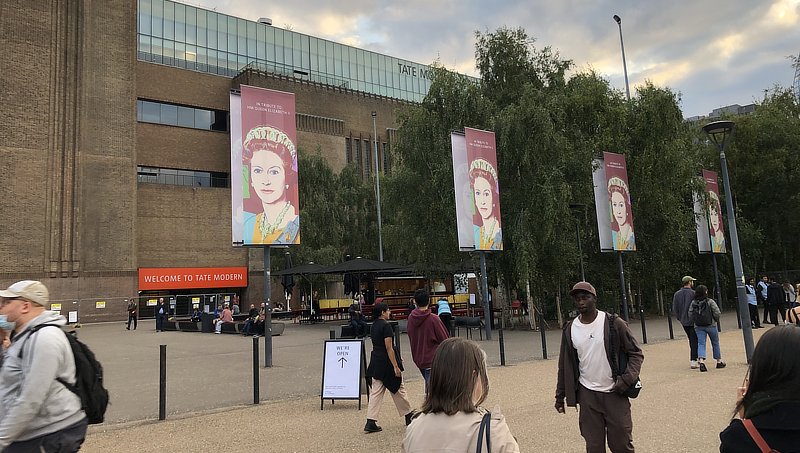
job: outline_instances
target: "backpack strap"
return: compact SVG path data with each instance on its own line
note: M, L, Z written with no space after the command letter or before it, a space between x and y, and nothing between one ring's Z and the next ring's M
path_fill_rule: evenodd
M45 327L57 327L61 330L59 325L55 324L49 324L45 323L32 327L28 332L28 340L34 334L40 330ZM56 380L69 390L80 398L80 395L76 386L71 384L65 380L57 376ZM19 360L23 358L23 352L25 344L20 349L18 356ZM65 331L64 334L68 336L68 335ZM76 369L76 376L77 374L77 367Z
M479 429L478 439L476 453L482 453L482 446L484 442L484 431L485 435L487 449L487 453L491 453L490 429L491 421L491 413L492 412L488 411L483 415Z
M755 427L751 419L743 419L742 422L746 429L761 451L763 453L780 453L770 447Z

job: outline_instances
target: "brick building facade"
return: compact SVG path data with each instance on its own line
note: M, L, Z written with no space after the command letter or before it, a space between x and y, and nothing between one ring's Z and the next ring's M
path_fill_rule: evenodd
M249 65L247 54L261 56L265 41L247 41L251 29L260 36L300 36L300 51L309 45L357 55L353 48L165 0L30 0L23 2L0 1L0 48L6 50L0 63L3 85L0 97L0 163L6 174L0 181L0 284L4 287L20 279L40 279L51 289L51 298L62 302L64 312L79 304L81 321L123 320L126 297L141 297L144 317L148 315L145 299L188 292L166 290L140 293L138 275L141 268L186 268L247 267L249 276L248 286L235 288L195 288L191 293L237 294L244 301L263 300L263 251L231 247L229 185L151 183L136 174L144 167L194 174L230 175L230 136L227 130L211 130L142 120L141 101L196 110L199 115L228 113L230 91L243 84L295 93L298 146L309 151L319 149L334 170L339 172L349 159L346 147L357 141L374 153L372 110L377 112L377 139L381 155L395 125L395 109L419 100L426 83L414 80L415 94L393 88L385 82L386 75L412 87L410 63L364 53L373 66L374 81L363 82L363 64L349 79L311 64ZM239 56L227 52L227 67L198 62L189 50L156 53L156 43L167 49L168 22L186 42L170 41L175 49L196 49L191 40L201 41L200 23L210 22L214 16L221 24L239 24ZM216 32L208 24L202 33L204 43ZM280 294L280 285L275 282L273 298ZM221 49L215 63L222 66ZM108 299L103 309L95 302ZM179 19L188 24L183 31Z

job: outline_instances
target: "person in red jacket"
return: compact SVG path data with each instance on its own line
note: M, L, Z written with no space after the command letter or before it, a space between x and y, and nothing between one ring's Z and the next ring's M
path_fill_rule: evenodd
M413 294L416 307L408 317L407 331L413 360L424 378L425 382L425 390L427 394L431 366L434 354L439 344L449 337L448 332L438 315L430 311L429 306L430 297L427 290L419 289Z

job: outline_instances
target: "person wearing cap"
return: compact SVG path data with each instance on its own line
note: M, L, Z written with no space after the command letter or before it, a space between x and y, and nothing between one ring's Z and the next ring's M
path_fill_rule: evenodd
M8 323L13 323L14 338L5 355L5 361L0 371L0 452L54 451L52 446L59 446L58 452L77 452L84 441L87 427L86 414L82 411L80 398L58 380L76 385L76 371L73 353L66 335L58 326L66 325L66 319L57 313L45 309L49 302L49 291L41 282L26 280L15 283L0 293L0 315L4 315ZM44 327L34 332L34 328L45 323L55 327Z
M695 294L693 287L696 280L690 276L684 276L682 279L683 287L674 294L673 301L673 311L676 317L681 324L688 338L690 347L690 365L691 369L698 369L698 338L694 328L694 321L688 316L688 311Z
M625 321L614 315L596 309L597 295L595 288L587 282L580 282L575 284L569 294L574 298L580 316L567 323L563 330L559 358L555 408L560 413L565 413L565 406L576 407L580 403L579 423L580 431L586 442L586 452L606 452L606 439L611 452L635 452L632 440L632 422L629 398L623 394L637 381L644 358L643 353ZM628 355L628 364L623 372L619 372L619 358L622 351Z

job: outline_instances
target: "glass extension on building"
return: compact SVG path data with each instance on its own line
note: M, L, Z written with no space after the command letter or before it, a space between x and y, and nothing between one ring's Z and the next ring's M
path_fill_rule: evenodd
M230 77L233 77L247 65L269 72L413 102L421 102L430 87L431 67L291 31L167 0L138 0L138 60Z

